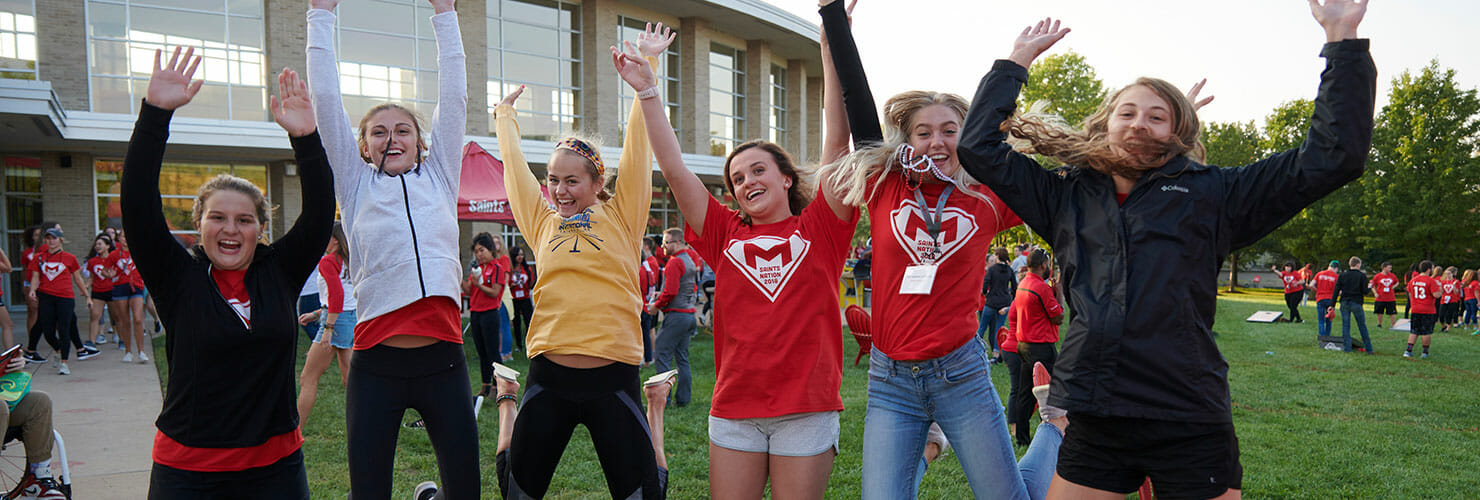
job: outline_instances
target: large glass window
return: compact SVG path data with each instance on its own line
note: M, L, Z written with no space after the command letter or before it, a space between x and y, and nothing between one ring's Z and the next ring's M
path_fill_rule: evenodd
M523 138L553 140L565 133L579 128L581 116L581 18L578 4L556 0L487 0L488 78L487 86L490 128L493 128L492 109L508 94L523 84L526 88L515 106L521 113L520 125Z
M710 154L717 156L726 156L737 145L742 142L741 136L744 132L745 86L745 75L743 67L745 55L745 51L714 43L710 50L710 107L709 118Z
M671 189L664 186L654 186L652 192L652 200L650 210L650 216L646 230L646 235L659 235L669 227L683 227L682 216L672 195Z
M171 51L176 47L194 47L202 62L195 76L206 82L190 105L177 110L177 115L216 119L267 120L265 78L263 0L87 0L87 24L91 109L98 112L135 113L145 94L154 63L155 49Z
M271 193L267 190L268 182L267 166L259 164L222 164L166 162L161 169L159 182L164 214L171 231L182 244L188 247L194 245L198 236L192 217L194 200L200 186L218 174L228 174L244 178L256 185L267 196L269 206L273 206ZM123 160L97 160L94 165L95 193L99 229L107 227L121 227L121 213L119 193L120 177L123 167ZM273 228L269 227L263 236L270 240Z
M373 106L387 102L395 102L415 110L425 117L430 117L435 108L438 94L437 79L438 66L436 41L430 18L436 12L426 0L343 0L337 10L338 20L336 46L339 63L341 93L346 111L354 124Z
M0 196L5 201L0 207L3 211L5 250L13 267L13 271L0 282L0 286L9 287L4 290L5 297L19 297L24 271L20 268L23 243L23 233L26 228L42 222L40 159L32 156L4 156L4 186ZM20 307L24 307L24 302L11 299L11 305L21 302Z
M673 125L675 134L679 134L679 99L681 94L679 73L680 61L679 44L673 43L658 59L657 84L661 93L660 97L666 103L669 121ZM620 96L618 113L620 130L618 140L624 140L628 114L631 108L635 93L627 83L619 78L617 82ZM647 21L623 16L619 16L619 49L625 41L636 43L640 34L645 30ZM678 26L671 26L676 33Z
M37 55L36 28L33 0L0 0L0 78L35 80Z
M772 97L768 128L770 141L779 145L784 149L791 150L790 145L787 140L787 134L786 123L788 110L786 106L787 102L787 90L786 85L787 69L774 63L771 67L770 82Z

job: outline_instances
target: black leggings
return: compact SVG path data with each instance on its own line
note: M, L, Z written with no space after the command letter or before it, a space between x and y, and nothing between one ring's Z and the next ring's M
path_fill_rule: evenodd
M1019 342L1017 346L1020 359L1019 373L1017 379L1023 390L1017 391L1015 403L1018 407L1016 429L1018 442L1029 442L1030 427L1029 423L1037 400L1032 392L1033 382L1033 371L1035 362L1041 362L1051 374L1056 360L1056 349L1054 343L1033 343Z
M666 494L657 468L638 383L638 367L619 363L591 369L578 369L561 366L540 356L532 359L519 414L515 421L507 468L508 477L499 479L505 485L504 498L543 498L576 425L586 425L601 464L612 498L664 499Z
M155 463L151 472L148 496L149 500L258 499L262 498L285 499L310 499L302 450L299 450L270 465L240 471L204 472L184 470Z
M439 499L476 499L481 497L477 433L463 352L459 343L439 342L424 347L404 349L380 345L354 353L346 391L347 449L351 488L354 498L381 499L390 497L396 444L405 410L410 407L420 414L437 459L440 475Z
M532 318L533 309L532 300L528 298L522 299L512 299L513 315L511 319L512 338L516 347L521 350L525 349L525 338L528 332L528 327L529 323Z
M65 298L37 292L38 312L37 321L31 330L27 350L35 351L40 339L44 337L52 348L59 353L62 361L69 360L68 336L78 350L84 348L76 324L75 299L70 297Z
M1285 294L1285 300L1290 312L1290 321L1303 321L1300 315L1299 308L1300 303L1303 298L1304 294L1303 290Z
M479 365L481 381L485 385L491 383L493 372L492 363L501 362L501 334L497 308L486 311L474 311L470 313L468 336L472 337L480 361Z
M1025 381L1021 375L1021 356L1016 352L1001 350L1003 362L1009 376L1009 394L1006 407L1007 421L1015 426L1015 438L1017 443L1025 446L1030 443L1030 433L1027 429L1027 417L1030 413L1033 407L1021 408L1019 396L1025 391L1031 392L1031 378Z

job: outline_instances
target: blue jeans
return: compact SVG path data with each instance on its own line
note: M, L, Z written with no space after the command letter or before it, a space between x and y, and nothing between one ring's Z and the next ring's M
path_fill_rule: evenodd
M1317 302L1317 317L1318 335L1322 337L1330 336L1332 327L1332 320L1327 318L1327 311L1335 305L1333 299L1322 299Z
M320 309L319 294L313 294L300 296L298 303L298 311L300 315ZM306 325L302 325L303 330L309 339L311 341L317 337L321 326L318 322L311 322Z
M657 374L676 368L678 372L671 398L679 407L689 404L691 397L691 380L689 358L689 347L692 334L698 329L694 312L664 312L655 344L655 367Z
M1477 321L1477 308L1477 299L1472 298L1470 299L1466 299L1463 304L1464 308L1464 324L1474 325Z
M511 356L514 345L511 329L510 317L508 307L501 305L497 309L497 318L499 323L500 347L500 354L501 359Z
M997 351L998 347L996 344L996 333L1005 323L1007 319L1006 314L999 314L997 309L990 306L984 306L979 315L979 326L977 332L977 336L984 339L991 348L990 351Z
M1363 344L1366 350L1369 354L1375 352L1369 337L1368 330L1365 324L1365 314L1362 308L1362 302L1353 300L1353 301L1341 300L1341 310L1343 322L1342 334L1343 332L1344 352L1352 352L1352 340L1350 334L1350 321L1352 316L1355 316L1355 320L1359 328Z
M863 454L862 495L864 499L914 498L926 436L931 421L938 423L951 443L976 498L1003 499L1043 499L1054 474L1062 433L1050 424L1042 424L1022 461L1016 461L1000 398L991 381L984 342L974 338L944 357L922 361L894 361L875 347L871 353Z

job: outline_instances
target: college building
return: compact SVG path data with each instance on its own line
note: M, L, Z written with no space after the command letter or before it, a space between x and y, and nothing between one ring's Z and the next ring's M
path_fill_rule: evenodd
M0 0L0 153L5 167L0 219L7 255L18 265L23 229L44 220L60 222L67 236L66 250L84 257L93 236L104 227L120 225L118 183L127 143L150 76L156 50L190 45L204 58L196 76L206 82L194 101L175 113L161 184L167 218L184 244L196 240L190 213L197 186L213 175L230 172L263 187L275 209L267 234L280 234L297 216L301 200L296 168L286 135L270 118L266 105L278 71L285 67L305 73L306 0ZM459 0L457 6L468 67L468 140L499 156L490 113L507 91L526 85L518 104L524 151L539 177L556 141L571 131L600 139L609 165L619 159L623 129L634 94L612 69L608 48L636 38L648 21L674 27L679 37L659 61L660 89L690 168L723 197L721 173L725 155L738 143L758 137L779 143L804 163L816 163L820 146L822 78L817 25L759 0ZM338 7L337 48L341 86L352 123L374 104L389 101L409 106L428 118L436 104L436 52L427 0L343 0ZM657 174L649 234L680 223L681 218ZM464 252L475 231L502 232L514 242L516 231L488 223L463 223ZM7 305L25 307L19 299L21 273L17 269L1 284Z

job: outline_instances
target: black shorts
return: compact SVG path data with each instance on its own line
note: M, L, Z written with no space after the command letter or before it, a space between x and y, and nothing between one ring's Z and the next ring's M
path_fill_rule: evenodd
M93 291L89 294L91 299L100 301L105 302L110 302L113 300L111 290L101 292L97 291Z
M1431 335L1437 319L1437 314L1431 313L1426 314L1418 313L1412 313L1410 326L1411 334L1418 335Z
M1230 489L1241 489L1242 471L1237 440L1232 423L1201 423L1070 414L1071 424L1061 445L1057 471L1058 475L1073 483L1116 493L1132 493L1149 477L1156 487L1157 497L1172 500L1186 498L1206 499L1221 495Z
M1378 315L1388 314L1389 315L1396 315L1396 301L1378 301L1374 303L1373 310L1373 314Z

